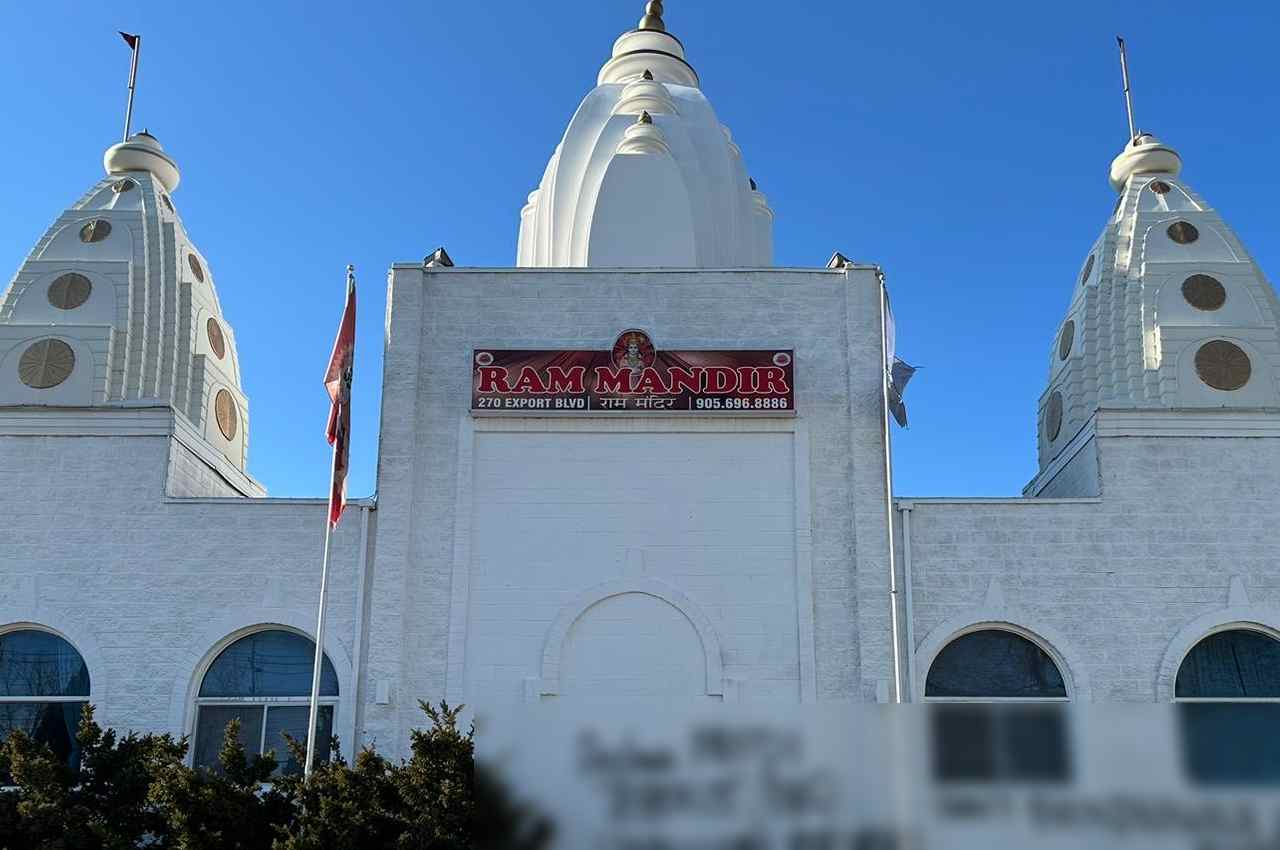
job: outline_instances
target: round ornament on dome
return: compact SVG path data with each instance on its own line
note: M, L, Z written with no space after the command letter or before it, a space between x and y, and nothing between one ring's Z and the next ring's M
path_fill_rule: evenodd
M49 338L35 342L24 351L19 360L18 367L19 379L26 385L35 389L45 389L55 387L62 383L72 374L75 364L75 355L73 350L65 341Z
M1194 363L1196 371L1201 380L1211 388L1223 391L1233 391L1245 387L1251 376L1251 363L1247 354L1238 346L1226 340L1214 340L1202 345L1196 353Z
M80 241L87 244L102 242L109 237L112 231L112 227L110 222L104 219L95 219L82 226L79 233Z
M1193 307L1202 311L1215 311L1224 306L1227 298L1227 293L1220 281L1213 277L1205 274L1194 274L1187 278L1182 285L1182 293L1187 302Z
M1046 406L1044 422L1045 436L1049 442L1055 441L1060 434L1063 421L1063 397L1059 391L1054 391L1051 395Z
M223 359L225 355L225 338L219 323L215 318L209 317L206 323L206 333L210 348L218 359Z
M217 425L223 437L230 442L235 438L238 427L238 418L237 407L233 397L226 389L220 389L215 397L214 412Z
M189 267L193 275L199 283L205 283L205 274L201 263L194 253L188 253L187 258Z
M1169 238L1176 243L1182 245L1187 245L1196 242L1199 237L1199 232L1197 228L1189 222L1183 221L1177 221L1167 227L1166 231Z
M1074 341L1075 331L1075 325L1074 321L1069 319L1064 324L1059 337L1059 342L1058 349L1059 359L1063 361L1067 360L1071 353Z
M92 283L85 275L73 272L61 275L50 284L47 294L48 299L51 305L58 309L67 310L75 309L87 301L92 291Z
M1088 257L1080 275L1080 284L1084 285L1087 281L1092 273L1096 259L1096 255L1091 253Z

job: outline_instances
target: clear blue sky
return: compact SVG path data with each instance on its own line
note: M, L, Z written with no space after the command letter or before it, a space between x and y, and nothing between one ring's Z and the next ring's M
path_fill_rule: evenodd
M1221 210L1266 271L1280 276L1280 169L1280 71L1275 42L1280 16L1275 3L1079 2L1071 4L669 0L666 17L777 214L775 259L783 266L822 266L834 249L887 270L904 357L924 367L908 394L913 428L896 434L897 492L912 495L1015 495L1035 470L1036 404L1045 382L1048 352L1082 261L1114 204L1106 169L1127 136L1113 36L1129 38L1139 123L1181 151L1187 180ZM0 147L8 187L0 197L0 269L7 280L52 219L101 175L101 153L120 133L129 55L116 29L144 34L135 126L150 128L184 169L176 201L191 235L212 265L225 314L235 329L251 413L250 469L278 496L323 495L328 473L321 377L338 318L345 265L355 263L361 283L352 496L372 493L375 478L386 270L445 245L459 265L512 265L519 210L617 35L639 20L642 0L367 3L73 3L6 3L0 17L0 72L8 130Z

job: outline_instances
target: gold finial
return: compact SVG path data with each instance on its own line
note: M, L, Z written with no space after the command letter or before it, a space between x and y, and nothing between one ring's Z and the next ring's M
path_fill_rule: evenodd
M642 113L637 123L642 124L652 124L653 120L650 114L646 111L642 111Z
M645 14L638 25L638 29L665 32L666 28L662 16L664 10L662 0L651 0L646 4Z

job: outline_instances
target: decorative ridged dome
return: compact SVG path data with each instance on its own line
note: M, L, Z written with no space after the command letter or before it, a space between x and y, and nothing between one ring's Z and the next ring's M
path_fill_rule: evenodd
M1144 133L1129 144L1111 165L1110 180L1120 193L1117 206L1076 277L1070 308L1051 345L1049 385L1040 401L1039 453L1042 470L1062 453L1098 409L1106 408L1157 409L1255 409L1280 407L1280 302L1264 275L1218 212L1180 180L1182 161L1176 151Z
M598 86L583 100L549 162L539 186L522 209L517 264L521 266L713 267L756 267L772 265L772 213L764 196L752 188L738 147L700 90L696 72L687 62L682 44L666 30L661 2L650 2L638 28L620 36L598 77Z
M248 403L241 389L234 333L222 314L210 266L186 234L171 197L180 180L179 168L154 137L144 131L108 148L102 161L108 174L57 219L38 242L0 298L0 406L116 407L149 403L173 407L199 435L242 471L246 464Z

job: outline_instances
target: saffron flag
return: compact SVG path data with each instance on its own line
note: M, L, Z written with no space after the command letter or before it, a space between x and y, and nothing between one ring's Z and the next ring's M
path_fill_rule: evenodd
M138 45L139 37L138 35L130 34L119 30L119 33L122 37L127 45L132 49L136 49Z
M333 447L333 460L328 522L335 528L342 515L346 501L346 482L349 459L351 395L354 357L356 308L356 295L354 271L348 266L346 303L324 381L331 400L331 407L326 431L328 443Z

